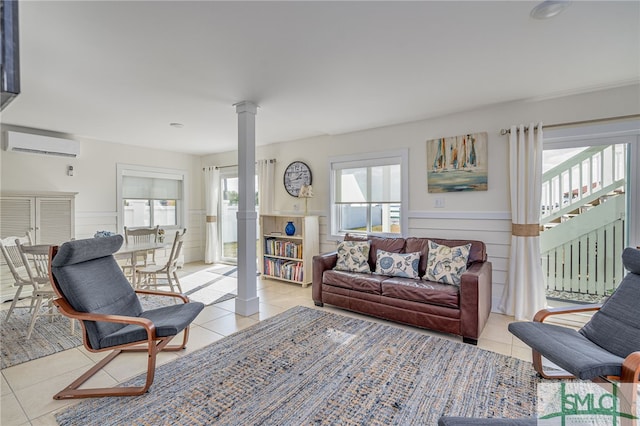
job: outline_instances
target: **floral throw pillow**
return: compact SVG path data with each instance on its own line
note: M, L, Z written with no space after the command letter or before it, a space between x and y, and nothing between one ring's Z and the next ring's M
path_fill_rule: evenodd
M420 252L410 253L393 253L382 250L378 250L376 254L376 273L383 275L419 279L418 267L420 259Z
M370 273L371 271L368 262L370 247L370 241L343 241L338 245L337 252L338 257L334 270L353 272L361 272Z
M461 276L467 269L467 263L471 246L470 243L463 246L450 247L445 245L440 245L428 239L429 247L426 272L422 279L460 286Z

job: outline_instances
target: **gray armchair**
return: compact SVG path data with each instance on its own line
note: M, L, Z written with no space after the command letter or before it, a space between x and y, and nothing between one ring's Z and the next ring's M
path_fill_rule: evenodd
M58 297L53 301L63 315L80 320L83 331L83 338L86 349L92 352L113 351L109 355L71 384L55 395L53 399L84 398L88 397L141 395L146 392L153 382L157 354L161 351L175 351L185 349L189 334L189 326L205 306L200 302L189 302L188 297L175 293L139 290L135 292L112 255L122 246L123 236L116 235L109 237L70 241L59 247L53 245L50 250L50 267L53 287ZM78 388L121 353L126 351L147 352L148 358L145 386L83 389ZM138 294L152 294L173 298L180 303L144 311L138 299ZM182 331L182 344L168 346L169 342Z
M605 380L624 384L623 389L627 403L634 404L640 373L640 249L626 248L622 255L624 267L629 271L610 298L602 305L586 305L568 308L547 309L540 311L536 314L533 322L514 322L509 325L509 331L532 348L534 369L544 378L578 378L584 380L600 381ZM561 326L545 323L545 319L553 315L597 310L588 323L578 331ZM564 371L547 369L543 366L542 357L546 358Z

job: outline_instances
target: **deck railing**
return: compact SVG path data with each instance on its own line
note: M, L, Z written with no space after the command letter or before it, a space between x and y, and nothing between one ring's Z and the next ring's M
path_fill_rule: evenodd
M610 293L618 284L624 273L620 257L625 245L625 169L626 145L609 145L589 148L543 174L543 181L541 221L544 231L541 235L541 260L548 296L564 299L594 301Z

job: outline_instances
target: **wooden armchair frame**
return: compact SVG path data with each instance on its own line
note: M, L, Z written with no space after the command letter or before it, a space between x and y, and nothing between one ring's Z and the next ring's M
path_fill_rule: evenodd
M49 275L51 279L52 286L58 297L52 301L58 308L62 314L70 318L79 320L82 328L84 347L89 351L95 353L109 351L113 351L53 397L55 400L82 398L112 396L132 396L144 394L152 384L154 377L157 354L161 351L178 351L184 349L188 340L189 332L189 327L184 328L182 344L176 345L167 345L176 336L160 337L156 336L155 326L151 320L144 318L114 315L79 312L73 309L61 292L56 279L51 271L51 261L57 254L58 246L51 246L49 254ZM148 352L146 379L145 386L95 388L79 389L83 384L123 352ZM99 349L94 349L90 346L87 331L83 321L96 321L138 325L146 329L147 339L141 341ZM179 298L185 303L189 302L188 298L180 294L160 291L136 290L135 293L139 295L153 295Z

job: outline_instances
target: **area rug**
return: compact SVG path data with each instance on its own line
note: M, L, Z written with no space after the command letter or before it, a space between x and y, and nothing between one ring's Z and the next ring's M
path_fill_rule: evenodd
M39 317L36 323L30 339L26 340L26 334L31 317L28 309L15 309L7 322L5 310L0 315L2 322L0 326L0 359L2 369L46 356L82 345L81 328L77 322L74 328L75 332L71 335L71 320L63 316L47 317ZM164 298L147 297L140 299L144 309L151 309L165 305L170 302L163 300Z
M72 336L70 319L60 316L53 317L53 322L51 318L43 317L38 318L30 339L26 340L26 334L31 317L27 309L15 309L8 321L5 321L6 311L1 313L2 322L0 326L1 341L0 346L2 369L25 362L82 345L82 339L80 333L80 326L76 323L75 332Z
M530 363L465 344L428 336L419 332L330 313L321 309L295 307L158 368L150 392L138 397L105 398L86 400L59 413L56 418L61 425L98 424L102 426L130 424L161 425L249 425L354 424L435 425L441 415L492 417L520 417L535 414L536 385L538 381ZM127 384L141 385L144 379L141 375Z

